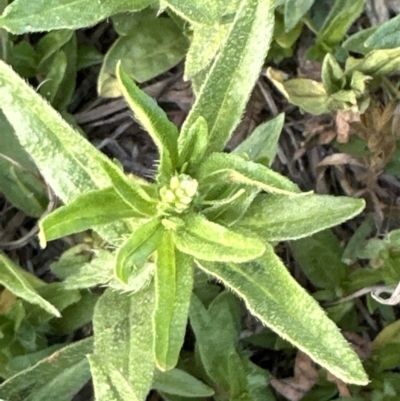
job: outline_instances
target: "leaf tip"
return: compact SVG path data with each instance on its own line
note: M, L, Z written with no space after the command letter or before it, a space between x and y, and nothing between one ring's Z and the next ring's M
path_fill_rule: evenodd
M43 223L41 222L39 222L39 231L38 235L40 247L43 249L46 248L47 244L46 235L43 227Z

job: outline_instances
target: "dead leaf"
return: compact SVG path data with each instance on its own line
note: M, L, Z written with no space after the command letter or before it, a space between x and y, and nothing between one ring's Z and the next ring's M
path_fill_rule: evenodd
M272 377L270 381L271 386L279 393L291 401L298 401L306 395L318 380L318 373L312 360L307 355L300 351L299 350L296 357L294 369L294 377L282 379Z
M351 129L350 123L355 122L360 122L360 115L358 112L354 112L349 110L340 110L336 113L335 120L337 135L337 141L340 143L346 143L348 142Z
M327 380L328 380L335 383L338 389L338 391L341 397L346 398L351 398L352 396L345 382L335 376L329 372L328 372L327 376Z

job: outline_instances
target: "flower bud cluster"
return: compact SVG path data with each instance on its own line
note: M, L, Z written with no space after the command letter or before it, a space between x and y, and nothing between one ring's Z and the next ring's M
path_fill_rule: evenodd
M173 210L178 213L181 213L187 210L197 192L198 184L196 180L185 174L181 174L172 177L169 184L165 186L160 189L161 205L161 209L164 211Z

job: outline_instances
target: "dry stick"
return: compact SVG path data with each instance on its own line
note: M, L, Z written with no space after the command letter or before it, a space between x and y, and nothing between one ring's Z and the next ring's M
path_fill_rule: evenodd
M358 298L369 293L376 301L382 304L389 305L396 305L400 303L400 282L397 286L391 285L393 286L378 285L366 287L355 292L334 302L327 303L326 306L331 306L335 305L352 300L353 299ZM384 293L391 294L390 298L382 298L380 295Z

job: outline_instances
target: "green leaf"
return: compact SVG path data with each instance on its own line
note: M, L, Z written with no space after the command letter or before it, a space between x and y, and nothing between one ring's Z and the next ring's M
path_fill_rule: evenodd
M121 219L132 217L144 217L138 210L132 209L130 205L126 204L116 192L113 187L88 192L76 198L71 202L65 206L59 208L41 220L39 224L40 230L39 239L40 237L40 243L43 248L46 246L46 242L72 234L84 231L94 227L96 225L104 224Z
M188 39L174 21L164 16L157 17L156 10L147 9L142 12L135 14L119 14L114 19L114 25L121 24L129 24L129 30L115 41L106 54L98 80L98 92L100 96L107 97L121 96L121 92L115 74L117 63L120 59L125 73L138 82L145 82L172 68L182 60L188 46Z
M77 75L77 37L75 32L70 40L63 46L61 50L65 53L66 57L66 70L57 92L52 102L53 107L58 110L62 111L66 110L72 100L75 90Z
M4 255L0 253L0 284L7 288L14 294L27 302L38 306L53 316L60 317L60 312L51 304L39 295L31 283L26 277L28 273L23 271L20 267L16 265L8 258Z
M358 59L350 58L346 60L346 65L345 72L349 76L356 71L363 73L363 74L376 77L397 71L400 69L400 46L399 48L379 50L373 50L366 54L366 56L362 59Z
M400 47L400 39L399 35L400 21L400 15L399 15L385 22L379 26L376 30L365 42L365 46L378 49L384 49Z
M222 149L240 120L245 105L263 64L270 44L273 28L273 9L274 3L270 0L243 0L238 7L234 22L218 55L213 63L197 97L196 101L183 126L182 131L189 130L199 116L203 116L207 123L210 134L210 141L208 152L218 151Z
M155 218L146 222L136 229L117 251L115 273L116 277L124 283L126 284L135 279L135 277L146 271L146 265L150 256L154 253L160 244L163 234L163 228L159 218Z
M217 185L213 187L207 195L209 195L210 199L213 199L213 195L218 194L219 199L207 201L202 200L202 204L206 206L209 201L210 206L202 210L202 212L207 219L228 227L234 226L235 223L241 219L246 211L260 191L257 187L233 183L228 185Z
M185 0L161 0L161 6L163 7L168 6L172 10L178 15L191 23L196 24L211 24L215 22L219 19L220 15L220 9L223 1L217 0L198 0L195 2L188 2Z
M278 142L284 123L284 114L282 113L272 119L258 126L252 133L252 134L237 146L232 153L240 155L245 153L251 161L262 164L268 167L272 165L278 149Z
M54 57L62 48L66 43L70 41L74 33L72 30L58 30L56 31L50 32L43 36L39 41L37 45L37 49L39 62L38 69L41 72L47 72L49 65Z
M120 84L124 96L136 117L153 139L158 149L160 156L160 165L158 171L159 180L163 181L170 177L174 172L178 162L177 146L178 132L176 126L169 121L165 113L157 104L153 99L139 89L128 75L124 71L120 63L117 67L117 77Z
M332 51L336 45L341 41L352 24L360 16L363 11L366 0L355 0L349 3L347 0L336 0L333 5L317 36L316 41L317 45L321 45Z
M54 99L56 95L60 85L65 75L66 70L67 66L67 59L65 54L62 50L55 55L55 56L50 67L49 72L46 77L39 89L39 93L51 103Z
M22 210L27 214L31 216L37 217L41 216L44 212L48 201L45 187L40 178L39 171L27 153L15 137L13 129L4 116L0 111L0 130L2 137L0 153L0 190L2 194L6 196L9 201L18 208Z
M92 375L95 395L97 400L118 401L140 401L131 385L115 366L104 362L99 356L93 354L88 356L88 358Z
M327 230L318 233L309 238L305 238L292 242L291 245L295 255L295 259L309 280L317 287L327 289L335 289L339 287L347 275L347 266L341 260L341 256L343 251L338 240L331 230Z
M292 30L300 21L302 17L306 14L316 0L288 0L285 2L284 15L286 32Z
M235 343L232 336L236 334L233 330L233 318L228 308L223 308L225 315L224 324L227 320L231 320L230 324L227 326L214 319L210 312L205 308L197 296L193 294L190 309L190 323L196 337L196 346L198 349L202 365L208 376L220 387L227 391L230 389L228 366L228 357L230 353L235 352Z
M184 227L178 227L174 233L174 240L176 245L179 250L192 256L199 259L213 261L231 261L240 262L250 260L262 255L264 251L264 246L262 242L256 238L245 236L210 221L198 214L189 214L181 218L184 222Z
M117 13L138 11L146 7L154 2L154 0L129 0L101 1L99 4L98 0L37 0L33 2L29 0L16 0L5 9L3 14L0 18L0 26L15 34L21 34L29 32L33 32L48 31L58 29L69 29L73 30L91 26Z
M181 133L178 139L179 167L181 167L188 163L188 170L195 168L199 162L200 163L206 152L209 137L207 123L203 117L199 116L192 126L188 130Z
M112 170L116 166L66 123L55 110L51 107L8 66L0 60L0 94L2 101L0 106L6 117L12 125L21 144L32 157L36 163L46 181L65 204L83 193L112 186L112 182L104 167L105 166ZM97 231L107 240L112 243L119 243L121 235L131 231L127 222L118 222L107 226L97 227Z
M103 376L107 374L112 377L111 382L118 385L114 380L118 380L123 383L128 383L135 395L135 399L144 401L151 387L154 369L153 344L153 331L150 317L153 313L154 307L154 286L152 285L135 294L120 293L110 289L106 290L96 305L93 322L94 328L94 353L97 363L106 367L105 372L94 370L93 374L96 394L105 394L101 399L119 400L113 395L113 388L104 385ZM114 391L124 393L124 387L117 387ZM120 399L125 401L127 398Z
M366 45L366 40L380 27L376 26L372 27L358 31L346 39L342 44L342 46L345 50L353 52L362 54L364 55L374 48Z
M324 87L328 95L330 95L339 91L344 88L345 81L344 77L344 73L339 64L331 54L327 54L324 59L322 66L321 76Z
M229 182L238 183L256 187L271 193L279 193L292 194L301 192L297 186L287 178L260 164L245 160L241 157L235 154L219 153L213 153L202 163L197 176L200 186L207 186L207 183L214 183L216 176L220 180L225 180Z
M37 72L38 64L38 57L37 53L32 45L25 40L15 43L8 40L8 46L6 45L7 39L4 38L5 48L6 50L7 62L11 65L20 76L24 78L30 78L35 76ZM3 29L2 35L4 36L5 32Z
M63 280L64 289L82 289L94 287L109 282L113 275L115 263L115 255L104 249L91 249L88 245L83 243L75 246L69 249L62 254L58 261L51 264L50 267L53 273Z
M306 78L300 78L285 80L287 79L285 75L279 71L268 67L266 74L267 76L281 93L286 97L289 102L312 114L317 115L326 113L330 111L330 99L322 83Z
M60 319L53 319L50 323L52 332L58 335L67 335L73 333L83 326L91 323L95 306L101 294L96 294L89 291L82 291L80 300L63 309L62 318Z
M92 351L92 337L84 340L74 343L58 350L35 365L27 369L22 371L3 382L0 386L0 397L9 400L29 401L44 400L70 401L90 378L89 365L85 356Z
M155 339L154 346L155 359L157 367L163 371L172 369L176 366L184 339L193 284L193 261L191 257L178 251L175 246L171 232L164 233L164 235L160 245L157 250L155 277L155 310L153 318L153 323Z
M78 71L85 68L102 63L104 58L102 53L93 46L83 44L79 44L77 51L77 69Z
M315 361L346 382L362 385L368 384L368 379L356 354L342 336L334 323L327 318L324 312L315 301L291 276L279 258L275 255L272 246L268 245L266 251L262 257L254 261L241 265L233 263L220 263L200 262L198 266L222 282L244 300L249 311L262 322L310 356Z
M359 214L365 208L365 202L361 199L353 199L346 197L339 197L311 194L304 194L303 196L277 195L259 195L253 202L243 217L236 225L249 230L267 241L283 241L293 239L299 239L310 235L341 223Z
M182 370L178 369L174 369L164 372L155 371L152 388L158 391L183 397L210 397L214 395L214 390L199 380Z

